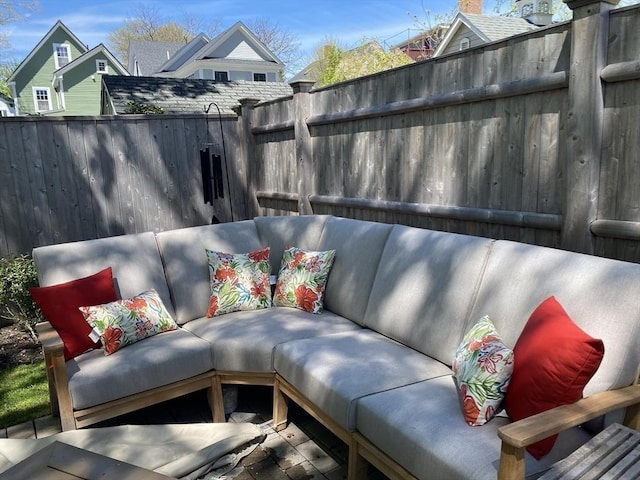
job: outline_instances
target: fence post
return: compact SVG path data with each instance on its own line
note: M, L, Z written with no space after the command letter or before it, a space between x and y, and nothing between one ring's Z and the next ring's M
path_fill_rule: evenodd
M594 238L590 230L590 224L597 218L599 189L599 179L602 151L604 107L604 90L600 75L601 70L606 65L609 24L609 11L619 0L594 1L590 0L563 0L573 12L571 36L571 51L569 89L569 106L567 126L566 194L561 246L563 249L594 254Z
M254 163L256 161L254 139L252 131L253 119L253 108L260 100L249 98L239 99L240 106L235 108L239 120L238 137L238 149L237 156L239 160L239 164L243 166L244 170L244 176L240 172L240 178L244 178L245 212L245 218L252 218L259 215L259 205L256 196L256 167Z
M295 147L298 181L298 211L300 215L312 214L313 212L308 198L314 191L313 179L315 174L313 162L312 140L306 120L310 116L311 110L311 98L310 91L316 81L302 80L291 84L293 91L294 125Z

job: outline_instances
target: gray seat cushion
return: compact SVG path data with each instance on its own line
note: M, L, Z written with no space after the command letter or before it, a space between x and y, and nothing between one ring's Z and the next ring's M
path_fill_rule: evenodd
M170 295L163 269L162 261L159 253L154 234L148 233L126 235L40 247L33 250L33 257L36 265L41 286L48 286L91 275L107 267L112 266L116 286L122 298L129 298L151 288L156 290L171 315L175 317Z
M349 331L361 328L354 323L333 313L326 311L319 315L309 313L293 308L278 307L253 311L235 312L211 318L201 318L187 323L183 327L210 344L216 370L243 372L273 372L273 350L276 345L293 340L307 338L329 333Z
M245 221L180 229L157 234L158 245L164 262L167 281L175 307L176 321L180 324L204 316L207 311L210 295L209 273L206 249L228 253L248 253L264 246L259 238L254 221Z
M451 373L450 369L445 365L368 329L324 336L281 344L275 350L275 367L277 372L324 412L347 430L354 430L356 421L356 400L361 397L400 386Z
M496 417L481 427L471 427L465 423L452 376L444 376L362 398L357 403L357 430L384 452L418 478L428 478L454 480L496 480L499 462L501 441L496 433L499 427L510 422L506 417ZM527 476L543 471L555 462L565 457L590 438L590 434L577 428L561 433L553 450L539 461L526 454Z
M336 250L336 256L327 282L324 301L324 307L362 325L371 289L378 267L379 260L392 228L389 224L377 223L329 216L318 247L319 250Z
M86 408L182 380L210 371L213 367L210 344L182 329L162 333L125 347L106 357L102 350L93 350L66 362L67 372L74 410Z
M467 320L493 240L482 238L401 226L394 226L385 247L371 293L364 326L377 331L440 361L450 365L456 349L464 334Z

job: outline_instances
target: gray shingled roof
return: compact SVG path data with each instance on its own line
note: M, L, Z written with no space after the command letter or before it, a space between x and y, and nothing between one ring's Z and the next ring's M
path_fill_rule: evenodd
M242 81L218 82L211 80L169 78L159 77L113 76L107 75L102 77L106 89L111 99L117 114L125 113L129 101L154 105L162 108L166 114L189 113L204 113L204 108L214 101L218 105L222 113L228 114L233 113L233 107L239 106L239 100L245 98L251 98L265 101L292 95L292 89L290 85L280 82L260 82Z
M162 65L166 63L169 57L173 57L177 51L184 47L186 43L159 42L138 40L131 40L129 47L128 69L130 74L135 75L136 73L134 67L136 59L140 70L140 75L149 75L158 71Z
M496 41L508 37L537 29L538 27L530 23L526 20L520 17L487 16L474 14L465 13L460 15L470 20L475 27L488 37L489 41Z

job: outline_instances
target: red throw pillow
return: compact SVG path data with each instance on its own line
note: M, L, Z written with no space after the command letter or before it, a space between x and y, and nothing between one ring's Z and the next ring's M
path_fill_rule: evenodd
M60 284L44 287L34 287L29 290L35 302L42 311L45 317L59 334L64 344L64 353L65 361L73 358L90 349L99 348L100 344L91 340L89 336L92 329L78 308L82 306L105 304L117 300L117 293L114 287L112 272L113 268L109 267L95 274Z
M519 420L561 405L573 403L582 397L583 388L596 372L604 355L604 345L601 340L592 338L577 326L554 297L550 297L537 307L530 317L514 347L514 363L512 376L505 399L505 410L512 420ZM530 454L539 459L550 451L555 442L557 434L526 447Z

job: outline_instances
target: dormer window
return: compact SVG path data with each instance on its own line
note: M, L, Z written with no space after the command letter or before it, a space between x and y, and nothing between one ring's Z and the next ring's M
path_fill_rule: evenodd
M549 14L550 12L550 3L546 1L540 1L538 5L538 12L544 14Z
M67 44L54 44L53 46L54 54L54 58L55 68L58 69L68 64L71 60L71 55L70 46Z
M459 45L459 50L463 50L468 49L470 45L470 41L469 38L465 37L461 39Z
M106 60L101 59L97 59L96 62L96 73L103 74L108 74L108 64Z
M532 15L534 12L534 7L532 3L529 3L522 6L522 17L526 17Z

